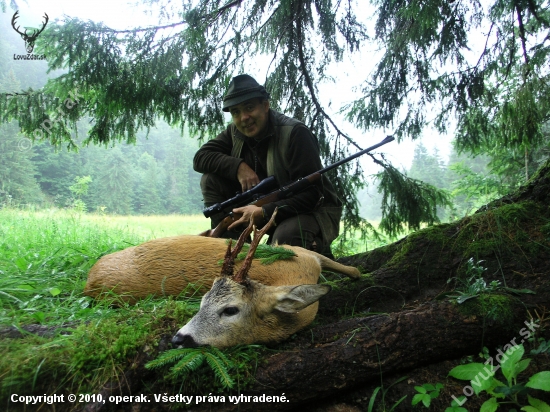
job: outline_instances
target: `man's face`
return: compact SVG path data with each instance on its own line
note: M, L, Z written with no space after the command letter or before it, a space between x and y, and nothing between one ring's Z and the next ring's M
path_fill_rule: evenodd
M238 105L231 107L229 111L231 113L233 121L239 131L244 135L250 138L256 138L260 137L267 127L268 121L268 114L270 106L268 100L261 101L260 99L256 98L254 99L248 100Z

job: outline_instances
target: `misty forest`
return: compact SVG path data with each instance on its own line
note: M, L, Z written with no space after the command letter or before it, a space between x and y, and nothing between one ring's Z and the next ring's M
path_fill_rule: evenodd
M121 29L74 16L50 16L31 53L16 29L15 14L25 2L0 0L0 402L2 410L83 411L237 411L443 411L447 412L550 411L550 2L546 0L343 0L182 0L138 0L134 6L149 16L150 25ZM130 216L157 225L163 216L176 223L185 215L194 226L177 225L176 234L197 234L210 223L202 215L201 175L193 170L193 156L200 146L220 133L230 120L222 113L222 98L233 76L249 72L265 85L273 108L305 123L318 139L323 165L329 165L378 142L377 136L394 135L393 145L411 148L407 165L394 163L383 147L327 173L344 205L340 235L331 247L338 262L360 269L359 280L324 271L319 280L333 289L321 299L315 321L279 344L172 349L171 336L199 311L201 288L192 284L176 296L151 296L131 302L113 292L99 300L84 293L89 271L100 258L159 236L104 224L111 219ZM342 89L344 69L367 57L372 65L353 86L354 97L336 108L330 94ZM453 142L447 154L425 143L427 137ZM46 56L44 60L15 59L16 54ZM25 396L41 396L27 406ZM364 170L367 162L377 166L374 172ZM77 402L67 402L68 394L77 394Z

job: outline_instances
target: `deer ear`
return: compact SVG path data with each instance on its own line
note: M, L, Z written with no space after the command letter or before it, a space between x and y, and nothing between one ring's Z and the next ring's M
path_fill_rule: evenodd
M312 285L307 284L297 286L285 287L277 297L277 302L274 308L280 311L288 313L294 313L305 308L318 300L327 293L331 291L331 287L328 285L320 285L316 284Z

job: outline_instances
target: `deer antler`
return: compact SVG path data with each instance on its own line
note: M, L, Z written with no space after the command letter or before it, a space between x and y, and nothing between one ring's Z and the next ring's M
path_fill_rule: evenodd
M274 222L277 212L277 208L276 208L270 220L261 230L256 230L254 227L254 233L253 240L249 248L249 250L241 267L239 271L233 278L234 281L245 285L248 281L248 272L251 266L252 261L253 257L261 239L266 232L270 229ZM252 219L251 222L252 225Z
M249 226L243 231L238 240L234 248L231 249L232 244L232 240L230 240L228 246L225 257L221 272L221 276L227 276L232 277L233 275L234 262L236 257L241 250L243 246L246 239L253 230L253 220L251 220Z
M20 12L16 11L13 16L12 19L11 23L14 30L22 36L26 36L26 32L24 33L20 32L19 29L19 25L16 29L15 25L16 21L19 16L18 17L18 13Z
M45 28L49 20L47 13L44 13L45 22L44 23L41 29L35 33L33 33L31 37L33 40L37 38L37 37Z
M32 35L27 35L27 31L26 29L24 33L18 30L20 26L17 27L15 26L17 18L19 17L18 13L20 12L16 11L13 16L12 19L11 23L13 28L16 32L30 41L36 40L36 39L40 33L44 30L49 20L49 16L45 12L44 15L45 21L43 24L42 28L37 31L32 33Z

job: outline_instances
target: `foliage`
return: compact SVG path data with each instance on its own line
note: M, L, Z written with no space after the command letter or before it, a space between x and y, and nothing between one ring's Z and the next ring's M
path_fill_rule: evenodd
M378 227L391 236L395 236L407 229L403 224L407 223L410 230L419 230L422 223L433 224L439 221L437 213L438 206L450 206L450 202L447 194L433 186L423 182L415 180L405 176L392 166L387 165L384 171L377 175L379 182L379 192L383 193L382 206L382 218Z
M429 154L425 146L420 141L415 148L411 166L407 173L408 176L414 179L420 180L433 186L441 189L446 188L446 166L441 158L436 148L432 154Z
M475 262L473 258L470 258L466 263L466 280L461 278L450 278L447 283L449 283L453 280L457 280L461 284L462 288L457 288L450 294L445 295L456 299L457 304L462 304L468 300L478 297L483 294L489 294L497 292L508 292L516 294L526 293L533 294L534 292L528 289L514 289L501 285L501 282L497 280L493 280L488 285L483 277L483 273L487 270L482 264L482 260Z
M456 297L456 302L460 304L469 299L477 297L482 293L490 293L499 290L501 286L499 281L492 281L488 286L482 275L487 269L482 266L483 261L475 262L473 258L470 258L467 262L466 275L469 279L465 280L459 279L459 282L462 283L462 289L455 289ZM450 282L455 278L451 278L447 281Z
M407 395L403 396L398 400L388 409L386 409L386 403L385 399L387 393L392 386L406 379L406 377L402 377L397 380L391 384L386 388L382 386L375 388L372 394L369 402L367 412L374 412L375 403L378 395L380 392L382 395L382 411L392 412L406 399Z
M197 379L197 372L204 369L206 364L214 376L217 384L223 391L234 388L238 378L241 389L250 379L253 375L258 359L264 347L257 345L247 345L228 349L223 351L213 347L189 348L172 349L161 353L156 359L147 363L145 367L149 369L157 369L172 365L167 378L179 382L189 382ZM205 381L201 387L204 389L204 384L208 385Z
M296 256L295 252L281 246L273 246L266 244L259 244L254 254L254 258L259 259L263 265L268 265L278 260L287 260L292 258ZM243 260L248 252L250 245L245 243L240 253L237 255L236 260Z
M462 162L450 165L449 169L461 178L452 182L452 195L455 197L464 197L463 202L468 202L473 199L477 200L472 203L473 208L478 208L506 193L508 193L511 188L503 183L497 175L489 174L476 173Z
M533 374L525 383L518 383L518 376L528 368L531 359L522 359L525 352L523 345L507 345L501 353L501 357L496 368L492 363L471 363L457 366L450 371L448 375L461 380L469 380L475 394L478 395L484 391L491 397L481 406L481 412L495 412L500 405L510 402L519 407L524 406L520 409L529 412L544 411L550 409L549 405L530 396L529 389L537 389L550 392L550 371L544 371ZM495 377L496 373L499 369L506 380L505 384ZM525 398L526 394L529 405L525 405Z
M376 4L376 20L375 35L383 53L369 82L365 82L363 96L350 107L349 117L365 129L380 126L390 127L397 124L397 136L418 136L428 122L442 132L447 131L453 115L458 121L457 142L461 148L487 148L496 143L511 148L533 148L540 142L542 124L549 116L547 57L550 51L545 36L550 26L547 1L519 2L490 1L450 2L431 0L425 2L384 0Z
M540 338L538 341L539 343L539 347L535 349L532 349L530 353L534 355L536 355L544 353L550 353L550 341L545 340L544 338Z
M189 139L183 139L173 130L164 125L159 125L159 129L151 133L148 138L143 134L138 135L138 145L116 147L108 150L96 147L82 147L77 153L58 150L46 143L32 144L30 140L12 139L8 138L5 142L8 146L8 152L21 157L17 144L25 140L30 144L26 173L33 174L34 190L40 200L40 189L46 199L38 204L42 206L53 205L60 207L73 207L76 198L84 203L89 211L101 208L106 212L125 214L132 212L137 214L198 213L202 207L199 184L200 175L192 170L192 150L188 150L192 143ZM92 178L88 185L89 190L78 194L74 193L71 187L76 189L75 180L84 174ZM20 160L18 166L22 168L27 164ZM171 156L173 152L181 156L176 159ZM17 169L12 167L11 172L14 176Z
M445 412L467 412L469 411L465 408L461 406L466 398L465 396L460 396L459 398L455 399L451 402L451 406L445 409Z
M80 212L86 211L86 203L80 198L88 193L89 185L92 181L91 176L77 176L73 185L69 187L69 189L75 197L73 204L73 207Z
M4 205L11 206L26 204L40 204L43 199L39 186L35 178L36 168L32 161L33 152L31 140L17 134L17 129L15 124L0 125L0 206Z
M207 348L189 348L173 349L162 353L157 359L146 364L146 368L152 369L162 367L172 363L175 365L170 368L170 374L175 378L184 378L198 369L206 361L214 373L215 377L223 388L229 389L233 387L235 383L230 374L230 369L234 367L234 364L230 362L223 352L216 348L211 347Z
M318 136L322 158L326 164L332 163L360 149L359 145L343 132L335 120L330 117L320 95L320 85L333 81L330 66L359 51L368 38L368 31L356 9L358 2L353 1L333 3L327 0L285 0L278 2L255 0L233 2L188 0L178 4L143 1L144 7L160 6L161 12L157 26L116 31L100 23L67 17L63 20L50 23L37 42L37 51L48 56L48 67L50 71L63 70L62 74L52 77L43 88L0 94L0 122L17 119L24 134L32 138L45 137L54 145L78 146L71 130L77 130L77 120L90 118L91 123L84 144L93 143L108 144L118 141L135 142L139 129L151 130L160 119L184 132L186 127L201 140L215 136L226 123L221 111L221 98L232 76L243 71L257 69L256 61L272 61L264 66L265 82L274 107L304 122ZM383 229L395 235L406 226L417 227L418 219L429 224L438 221L433 210L442 203L442 197L416 181L399 178L399 170L387 168L389 186L385 187L397 201L384 206L387 218ZM370 227L358 214L356 191L364 185L363 171L358 163L345 165L329 174L344 205L344 234L349 234L352 228L369 231ZM163 209L145 202L146 213ZM171 189L178 190L182 183L171 181ZM412 199L408 195L428 196L426 200ZM420 216L417 206L427 206ZM386 169L387 163L379 158L378 163ZM392 185L406 182L406 189Z
M435 386L431 384L424 384L420 386L415 386L415 389L418 393L413 396L412 402L412 406L416 405L421 402L426 408L430 407L432 399L434 399L438 397L443 386L441 383L437 383Z

